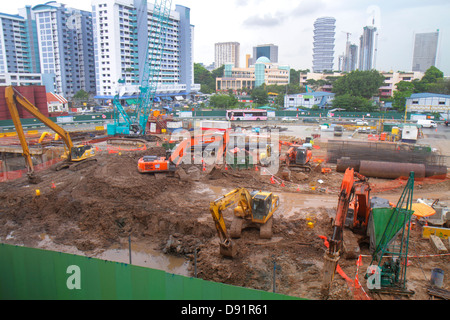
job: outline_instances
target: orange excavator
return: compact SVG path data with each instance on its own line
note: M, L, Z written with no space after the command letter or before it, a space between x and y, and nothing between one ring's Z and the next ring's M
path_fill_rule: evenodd
M191 150L195 146L206 146L205 150L200 148L201 152L216 158L216 161L222 160L221 159L229 139L229 133L227 131L222 135L213 134L209 135L200 135L192 137L189 139L185 139L179 143L173 151L167 153L166 157L163 157L151 155L140 158L138 162L138 171L141 173L153 173L174 172L183 160L183 159Z
M284 157L284 162L289 169L310 172L311 170L311 165L312 153L311 149L303 145L293 143L285 142L280 141L280 145L288 145L289 148Z
M348 168L345 172L341 186L336 214L333 224L333 230L332 235L328 240L329 246L325 254L324 273L322 291L324 295L328 295L329 289L335 273L337 264L344 250L344 227L349 227L354 233L365 233L369 222L369 218L372 211L370 201L370 186L366 177L354 171L354 168Z

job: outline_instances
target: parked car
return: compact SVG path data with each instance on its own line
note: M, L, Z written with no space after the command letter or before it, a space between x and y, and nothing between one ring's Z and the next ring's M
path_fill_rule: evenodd
M295 122L299 119L296 118L290 117L283 117L281 120L281 122L290 123Z

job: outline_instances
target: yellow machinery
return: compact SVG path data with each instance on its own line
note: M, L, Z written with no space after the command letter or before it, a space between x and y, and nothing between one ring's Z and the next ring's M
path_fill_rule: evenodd
M44 124L55 132L64 142L66 147L63 157L64 161L58 164L55 168L57 171L68 167L72 169L77 165L88 160L96 161L95 157L95 149L89 145L74 146L71 139L70 134L45 116L30 102L11 86L5 88L5 98L23 150L23 155L25 159L28 171L28 175L30 182L35 183L38 181L34 173L34 167L32 161L31 156L22 126L17 108L17 104L19 104Z
M246 188L238 188L210 203L210 211L214 220L216 228L218 232L220 240L220 252L223 256L232 257L236 254L236 249L230 237L235 238L239 238L241 234L242 229L253 226L260 228L260 237L270 239L272 236L273 214L277 209L279 205L279 197L270 192L260 191L249 192ZM234 216L229 235L223 217L223 211L236 204L238 205L234 208Z

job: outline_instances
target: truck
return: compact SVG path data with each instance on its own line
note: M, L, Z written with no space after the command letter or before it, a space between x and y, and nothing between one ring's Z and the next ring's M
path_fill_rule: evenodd
M422 125L422 127L427 128L436 128L437 126L436 122L435 122L432 120L418 120L417 123L418 125Z
M334 136L342 136L343 134L344 129L343 126L339 125L335 125L337 126L334 126Z

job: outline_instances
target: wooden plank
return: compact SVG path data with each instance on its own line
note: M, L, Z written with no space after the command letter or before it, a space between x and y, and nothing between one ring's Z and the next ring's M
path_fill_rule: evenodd
M429 235L434 235L442 239L449 239L450 237L450 228L424 226L423 228L423 232L422 237L426 239L427 239L431 236Z
M447 253L448 251L444 244L440 238L434 235L430 235L430 241L431 245L436 253L441 254Z

